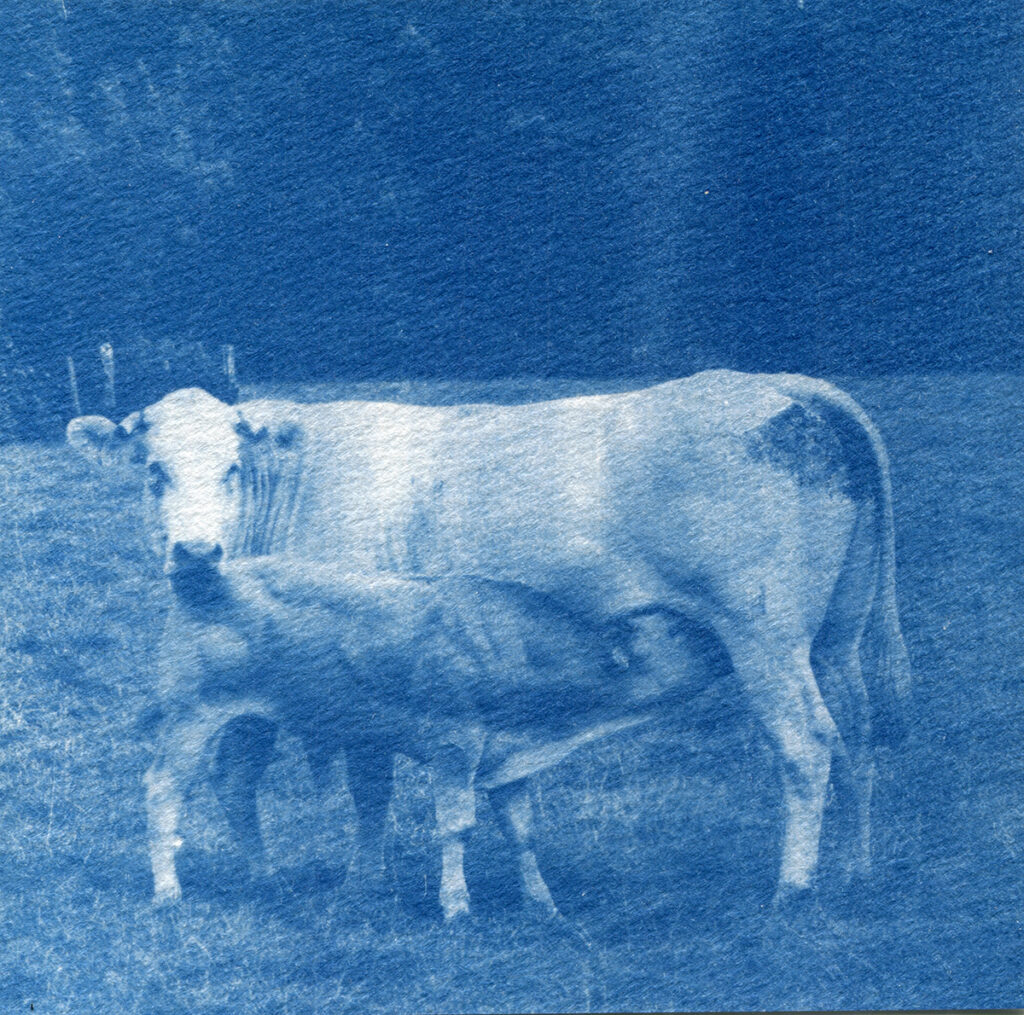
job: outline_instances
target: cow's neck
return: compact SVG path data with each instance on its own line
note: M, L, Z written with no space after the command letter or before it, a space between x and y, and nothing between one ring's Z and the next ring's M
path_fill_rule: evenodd
M230 600L229 584L222 573L214 567L199 567L175 572L169 580L178 605L188 616L198 619L224 608Z
M235 555L247 557L267 555L285 549L298 505L300 480L302 475L302 461L300 453L279 448L274 442L268 440L246 448L242 458L242 500L235 537Z

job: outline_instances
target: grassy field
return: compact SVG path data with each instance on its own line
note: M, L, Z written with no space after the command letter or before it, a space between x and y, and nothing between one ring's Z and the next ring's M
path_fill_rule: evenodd
M584 751L538 781L540 860L569 927L542 924L521 911L503 872L511 861L486 812L470 843L468 870L477 913L447 928L430 902L436 875L426 775L401 761L391 819L402 906L374 919L351 904L343 880L354 822L341 768L327 797L318 802L293 744L284 743L261 800L276 879L273 897L250 890L210 792L202 787L190 798L180 867L187 899L172 911L151 908L141 780L153 747L146 711L152 703L151 661L167 602L163 581L143 544L133 489L96 474L61 446L0 445L0 876L0 1012L215 1013L546 1011L759 1008L1010 1007L1024 1004L1024 753L1021 748L1021 662L1024 657L1024 513L1021 509L1024 389L1015 377L908 377L844 381L878 422L889 443L895 488L901 608L916 679L913 735L898 753L879 754L876 894L851 900L825 891L821 904L787 921L772 920L766 910L778 861L779 802L772 762L742 707L724 692L718 706L660 737L647 734ZM423 395L396 386L393 397ZM524 381L508 397L529 392Z

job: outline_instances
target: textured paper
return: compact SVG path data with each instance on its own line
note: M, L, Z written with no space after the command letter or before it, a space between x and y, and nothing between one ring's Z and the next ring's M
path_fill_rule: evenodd
M129 4L58 1L10 6L0 30L0 759L0 1008L41 1012L397 1012L1013 1008L1022 1005L1021 513L1021 15L1009 5L769 3ZM892 596L909 662L907 685L872 681L864 639L866 709L848 684L814 673L827 713L785 678L791 599L813 633L832 594L828 563ZM823 749L798 716L837 723L819 854L807 892L779 891L790 762ZM145 774L194 747L198 760L172 836L182 897L155 905ZM848 885L842 863L854 837L840 775L860 714L873 718L872 876ZM500 831L497 785L524 778L534 805L532 855L559 915L520 893L522 855ZM352 788L360 774L393 775L377 883L360 857ZM266 856L231 834L216 786L258 814ZM442 855L451 870L462 849L470 913L443 918ZM188 485L173 515L193 528L168 542L145 489L169 503ZM243 583L245 616L208 592L210 573ZM174 718L206 716L208 739L175 747ZM202 560L196 584L173 578L175 542ZM891 480L894 586L886 592L885 475ZM364 638L340 622L359 596L371 600ZM188 387L212 396L180 400L171 424L152 406ZM331 750L341 731L378 734L370 749ZM422 588L455 576L471 583L424 602ZM655 397L656 385L723 368L770 378L703 374ZM806 558L771 556L788 540L816 551ZM775 633L742 649L757 616ZM759 699L741 677L762 668Z

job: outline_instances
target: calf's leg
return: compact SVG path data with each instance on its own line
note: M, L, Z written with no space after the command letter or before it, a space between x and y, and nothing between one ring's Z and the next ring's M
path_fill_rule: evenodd
M539 868L533 846L533 807L528 785L520 781L489 790L488 797L498 816L504 833L517 850L522 890L526 902L540 907L547 915L558 916L558 910Z
M150 857L154 882L154 902L158 904L173 903L181 898L181 889L176 870L176 853L183 843L177 831L186 789L193 780L207 744L226 721L224 715L206 713L169 721L161 731L156 758L144 777L146 796Z
M439 901L446 921L469 912L469 894L463 867L464 853L463 833L474 825L476 820L474 779L476 762L462 747L446 744L434 753L430 761L433 778L437 830L442 846L442 869Z

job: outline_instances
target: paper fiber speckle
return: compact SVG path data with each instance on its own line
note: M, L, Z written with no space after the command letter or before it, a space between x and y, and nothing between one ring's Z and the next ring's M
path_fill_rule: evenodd
M1022 22L1004 5L766 3L738 6L635 3L136 4L14 3L0 33L0 665L0 1010L60 1013L461 1012L1012 1008L1022 1006L1024 755L1021 750L1022 458Z

